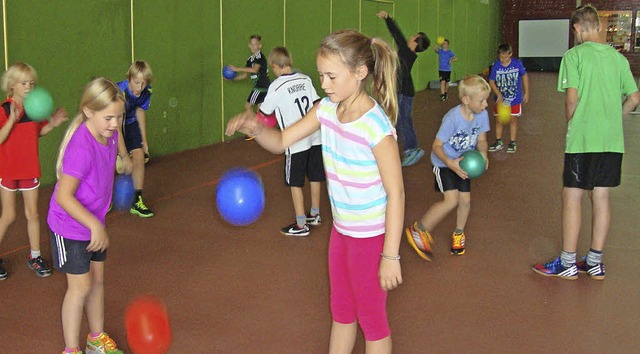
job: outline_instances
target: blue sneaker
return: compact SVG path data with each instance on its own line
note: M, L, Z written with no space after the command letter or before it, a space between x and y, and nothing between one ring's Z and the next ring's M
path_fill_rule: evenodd
M576 264L571 265L570 267L566 268L562 265L560 257L559 257L554 260L548 263L544 264L537 264L532 266L532 270L537 273L546 276L556 276L562 278L562 279L573 280L577 279L578 275L578 270Z
M411 166L415 164L423 157L425 153L423 149L419 148L413 148L415 149L408 150L403 153L401 165L402 167L406 167Z
M576 264L578 272L584 273L588 273L591 278L597 280L604 280L605 276L605 271L603 263L600 263L593 266L588 265L586 261L586 256L584 256L581 261Z

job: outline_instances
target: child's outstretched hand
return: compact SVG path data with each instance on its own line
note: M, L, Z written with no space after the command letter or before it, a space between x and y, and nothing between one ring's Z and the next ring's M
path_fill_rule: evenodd
M89 244L86 249L87 251L92 252L101 252L107 249L109 244L109 240L104 226L100 224L100 227L91 230L91 240Z
M61 107L60 107L56 109L56 110L51 116L50 121L49 119L50 124L54 127L57 127L64 122L68 120L68 115L65 109Z
M382 258L380 262L379 275L380 284L383 290L388 291L393 289L399 286L402 282L401 268L399 260L390 260Z
M377 17L381 19L385 19L388 18L389 15L388 14L386 11L382 10L383 11L379 11L376 15Z
M231 136L237 131L247 135L254 136L258 135L265 126L256 119L256 114L251 110L246 110L239 114L234 117L228 122L227 127L225 133L227 136Z

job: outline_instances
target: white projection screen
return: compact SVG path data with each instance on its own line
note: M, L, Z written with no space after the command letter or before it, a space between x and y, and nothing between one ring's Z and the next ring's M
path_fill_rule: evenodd
M569 19L559 19L555 20L519 20L519 39L518 56L522 58L527 57L533 57L537 58L546 57L562 57L569 48L569 40L570 30Z

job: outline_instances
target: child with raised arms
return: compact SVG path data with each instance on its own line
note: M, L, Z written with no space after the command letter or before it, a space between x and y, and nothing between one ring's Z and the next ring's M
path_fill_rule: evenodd
M24 110L24 101L31 90L35 87L37 80L37 74L34 68L26 63L19 62L10 66L2 76L1 89L6 92L8 97L2 104L0 111L0 198L2 202L0 221L0 243L4 237L8 228L16 218L16 195L21 192L24 202L30 251L27 264L40 277L47 277L51 275L51 270L41 255L40 240L40 220L38 212L38 200L41 171L39 161L38 138L47 134L67 119L67 112L61 108L57 109L48 120L38 121L32 120ZM6 279L8 275L0 259L0 280Z
M111 201L119 136L117 132L125 110L125 98L117 85L105 78L97 78L88 83L84 90L80 103L80 111L71 124L61 144L56 167L58 180L51 198L47 221L51 232L51 244L54 268L66 274L67 288L62 305L62 326L66 348L63 353L81 353L79 336L83 312L87 315L90 331L86 343L86 354L119 354L116 344L104 331L104 278L106 251L109 245L109 239L105 226L105 217Z
M443 194L443 200L433 204L419 220L406 229L407 239L411 245L421 258L430 261L432 254L431 246L433 242L431 233L439 222L453 210L457 209L456 225L452 235L451 254L460 256L464 254L466 238L464 230L470 211L471 199L471 182L467 174L460 166L463 152L475 149L481 153L485 160L488 169L486 132L490 130L488 114L486 110L488 97L491 90L489 84L482 78L476 75L470 75L459 82L459 96L461 104L451 109L444 117L432 146L431 160L435 179L435 190Z
M386 309L387 291L402 284L399 250L404 216L404 191L398 146L394 126L397 116L397 97L396 84L397 54L387 43L352 30L343 30L332 33L323 40L317 53L317 66L322 88L327 95L297 123L281 132L273 129L267 129L259 123L251 111L246 111L232 119L227 126L226 134L231 135L237 130L252 135L261 146L274 153L281 153L293 143L320 130L329 198L332 207L333 221L329 244L329 271L331 291L331 311L333 319L329 347L329 353L351 353L355 344L358 324L364 333L367 353L392 353L392 344Z

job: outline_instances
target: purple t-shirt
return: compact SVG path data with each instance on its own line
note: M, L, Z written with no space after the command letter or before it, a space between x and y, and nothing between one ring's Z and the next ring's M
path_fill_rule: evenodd
M107 141L107 145L102 144L96 140L83 122L71 138L66 148L62 162L62 173L80 180L75 195L76 199L90 212L104 224L107 211L111 202L113 186L118 137L116 132ZM90 230L70 216L55 200L58 188L57 183L51 198L47 221L50 229L57 234L65 238L75 240L88 241L92 238Z
M473 121L468 121L463 117L460 104L450 110L444 117L441 125L436 137L444 142L443 149L447 157L451 159L457 159L466 151L475 149L479 138L480 134L490 130L488 114L486 110L474 115ZM441 168L446 167L446 164L442 161L432 151L431 158L432 164Z

